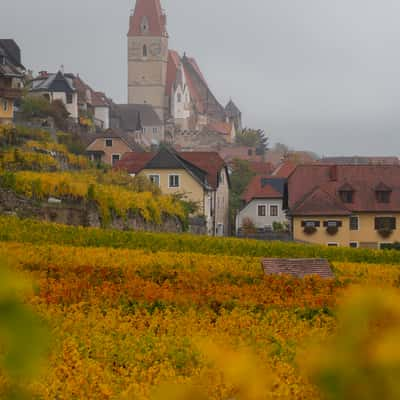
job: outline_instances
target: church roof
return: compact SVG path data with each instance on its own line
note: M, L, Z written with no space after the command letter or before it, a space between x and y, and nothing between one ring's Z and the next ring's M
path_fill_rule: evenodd
M160 0L137 0L134 12L130 20L130 28L127 36L136 36L140 35L151 36L167 36L166 23L166 16L161 7ZM141 25L145 17L148 23L148 28L145 33L141 29Z
M216 119L225 119L225 112L224 107L222 107L210 89L195 59L184 55L182 59L182 64L183 66L187 84L189 89L190 95L194 103L196 110L201 114L212 114L216 116Z
M231 99L226 106L225 109L226 112L229 117L233 117L240 116L241 114L241 112L234 102Z
M167 75L166 84L166 95L169 96L171 95L173 85L176 80L177 74L181 60L179 55L176 51L172 50L169 50L168 55Z

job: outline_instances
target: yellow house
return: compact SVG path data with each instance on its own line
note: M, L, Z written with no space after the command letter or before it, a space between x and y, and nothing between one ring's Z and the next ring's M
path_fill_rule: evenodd
M24 68L21 63L20 49L13 39L0 39L0 124L8 124L13 122L14 116L14 106L15 100L21 97L23 84L22 81L24 74Z
M217 152L177 152L167 149L162 149L156 153L128 153L115 168L127 170L132 176L140 174L149 178L154 184L158 185L164 194L179 195L186 199L195 203L198 209L198 214L205 218L208 234L219 236L227 235L229 226L229 192L230 184L227 166Z
M90 138L90 142L86 149L86 153L90 160L94 162L101 162L112 166L122 159L124 155L133 151L137 150L139 146L135 142L128 134L115 132L117 131L109 130L103 133L94 135Z
M400 165L330 165L312 164L298 166L289 178L288 184L290 213L292 221L293 236L295 240L305 242L330 246L336 246L380 249L400 241Z

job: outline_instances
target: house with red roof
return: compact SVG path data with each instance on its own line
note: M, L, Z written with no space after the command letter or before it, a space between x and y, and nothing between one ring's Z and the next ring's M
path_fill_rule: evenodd
M223 236L229 234L229 197L230 183L227 165L217 152L177 152L171 149L163 148L157 152L132 152L125 155L120 162L115 165L116 169L127 171L132 176L141 175L146 177L160 188L163 194L178 195L194 203L197 209L195 216L199 216L205 220L207 231L209 235Z
M270 176L265 176L256 175L251 181L242 197L243 203L243 207L239 212L236 219L236 227L237 233L242 230L246 229L250 226L257 230L262 230L273 231L274 224L278 223L283 226L287 224L288 220L286 215L287 203L287 180L282 178L278 178Z
M400 165L370 164L341 164L315 163L313 164L299 165L290 175L288 181L288 199L294 239L306 242L331 246L336 246L379 249L400 241Z

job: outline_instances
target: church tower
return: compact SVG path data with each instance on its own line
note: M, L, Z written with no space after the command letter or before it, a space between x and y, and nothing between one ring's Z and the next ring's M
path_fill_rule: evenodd
M136 5L133 13L130 18L130 25L128 35L128 104L148 104L152 106L163 122L167 112L166 87L168 56L168 35L166 27L166 16L161 7L160 0L136 0Z

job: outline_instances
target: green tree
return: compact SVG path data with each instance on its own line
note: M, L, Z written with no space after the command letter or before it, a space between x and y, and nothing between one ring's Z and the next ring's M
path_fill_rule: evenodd
M264 131L260 129L257 130L245 128L243 131L238 133L236 137L236 143L244 146L256 148L258 154L263 156L268 149L268 138Z
M235 218L238 211L240 210L242 203L241 197L244 193L251 180L255 174L253 170L252 170L248 161L237 159L235 159L232 164L232 172L230 177L231 181L230 200L230 210L231 226L234 227L235 225Z

